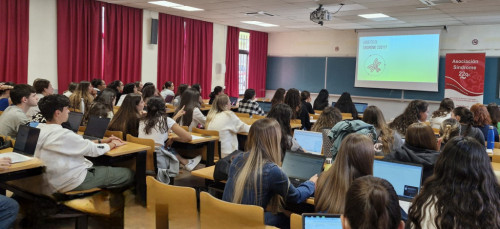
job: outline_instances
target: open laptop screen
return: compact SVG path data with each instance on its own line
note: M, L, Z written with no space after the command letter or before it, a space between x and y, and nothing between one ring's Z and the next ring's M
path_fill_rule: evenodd
M323 156L315 155L306 153L291 151L287 151L284 158L282 165L282 169L287 176L291 178L296 178L304 180L310 179L313 175L318 174L321 172L323 165L325 160Z
M28 155L34 155L35 150L37 143L40 131L40 129L27 126L23 125L20 125L18 131L16 138L16 141L14 147L14 152L22 153Z
M339 215L315 213L313 214L303 214L302 216L303 224L303 228L306 229L341 229L342 225L340 215Z
M393 186L398 196L405 198L411 199L419 193L421 185L422 177L422 171L423 169L421 165L404 163L389 161L375 160L373 170L373 176L385 179L390 182Z
M268 113L271 109L272 105L273 104L269 102L265 102L257 101L257 102L261 108L265 113Z
M355 107L357 111L357 112L361 114L364 113L364 112L368 105L367 103L354 103Z
M68 122L73 132L77 132L81 123L83 116L83 114L79 112L70 112L68 118Z
M317 132L307 131L295 130L294 133L294 137L295 139L298 143L305 151L316 154L321 154L323 140L322 133Z
M103 138L106 131L108 127L110 120L109 118L100 118L96 116L90 116L84 135L99 138Z

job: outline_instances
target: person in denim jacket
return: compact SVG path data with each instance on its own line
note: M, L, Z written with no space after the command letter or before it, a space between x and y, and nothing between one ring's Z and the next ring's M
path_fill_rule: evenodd
M281 134L280 126L276 120L267 118L256 121L251 127L248 140L249 152L241 154L232 161L229 171L228 178L224 191L223 200L240 204L258 205L265 209L265 224L282 228L289 228L289 219L282 213L285 202L301 203L314 194L315 186L317 175L313 176L310 180L303 183L296 188L291 184L287 176L281 169L281 148L280 146Z

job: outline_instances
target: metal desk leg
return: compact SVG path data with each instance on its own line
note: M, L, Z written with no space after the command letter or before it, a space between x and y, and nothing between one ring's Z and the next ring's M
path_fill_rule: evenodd
M146 152L148 151L142 151L137 153L136 160L136 170L135 177L137 196L138 199L143 206L146 206Z

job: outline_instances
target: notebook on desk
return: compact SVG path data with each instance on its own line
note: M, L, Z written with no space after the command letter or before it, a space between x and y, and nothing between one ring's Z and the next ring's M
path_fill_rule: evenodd
M84 139L95 140L102 139L104 136L108 127L110 120L109 118L102 118L95 116L90 116L88 123L83 136Z
M83 113L77 112L70 112L68 117L68 121L67 121L72 131L76 133L77 132L78 132L80 124L81 124L83 117Z
M393 161L374 160L373 172L373 176L385 179L393 186L400 200L400 206L408 213L409 204L412 200L419 192L421 187L422 179L423 167L422 165L405 163Z
M35 151L38 139L40 133L40 129L27 126L23 125L20 125L18 131L16 138L15 144L13 148L13 152L5 153L0 154L0 158L7 157L11 158L11 163L16 163L26 161L31 159L31 156L33 156Z
M306 152L319 155L321 154L323 139L322 133L318 132L307 131L299 130L295 130L294 133L294 137L295 139L298 143Z
M296 187L297 187L302 183L310 179L313 175L321 173L325 159L323 156L306 153L295 151L287 151L284 158L282 165L282 169L284 173L288 176L291 183Z
M342 229L342 224L341 220L340 215L329 214L319 213L306 213L302 214L302 221L303 229Z

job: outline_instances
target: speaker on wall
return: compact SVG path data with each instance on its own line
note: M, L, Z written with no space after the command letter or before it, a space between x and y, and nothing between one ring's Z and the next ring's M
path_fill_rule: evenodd
M152 19L151 28L151 39L150 43L153 44L157 44L158 42L158 19Z

